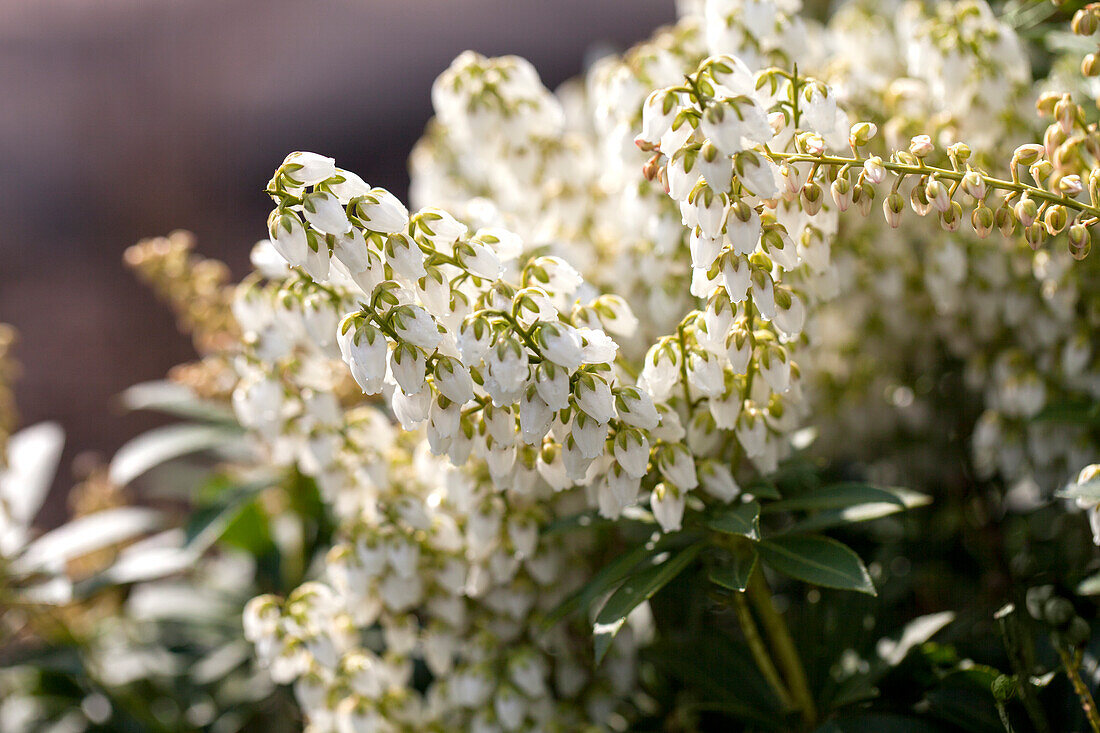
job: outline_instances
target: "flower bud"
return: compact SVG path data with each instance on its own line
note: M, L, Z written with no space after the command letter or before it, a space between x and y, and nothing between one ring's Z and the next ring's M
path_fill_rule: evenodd
M849 143L853 148L857 148L866 145L877 135L878 129L876 124L872 122L859 122L851 126L849 137Z
M923 159L932 153L935 148L929 135L919 135L912 138L909 148L910 153L919 159Z
M1085 36L1089 36L1096 32L1098 24L1098 20L1095 12L1089 7L1085 7L1080 9L1075 13L1071 23L1071 29L1076 35Z
M1068 244L1070 253L1075 259L1080 260L1084 259L1088 255L1091 245L1091 239L1087 228L1082 223L1076 223L1070 227L1068 235Z
M1042 224L1038 221L1034 221L1024 229L1024 234L1025 240L1033 250L1037 250L1042 244L1045 238L1045 230Z
M864 173L867 180L873 184L878 184L885 180L887 171L880 156L872 156L865 161L864 166Z
M1041 94L1036 101L1036 110L1040 117L1044 117L1053 116L1054 107L1060 97L1058 93L1053 91L1049 91Z
M995 214L995 224L1005 238L1011 237L1015 231L1016 225L1016 220L1007 202L1004 202L998 209Z
M1076 196L1082 192L1083 188L1083 184L1079 175L1074 174L1061 177L1058 181L1058 188L1060 192L1071 197Z
M910 195L910 204L915 213L921 216L925 216L930 210L932 206L927 196L927 186L917 185L912 188Z
M979 203L972 213L971 218L972 225L977 235L981 238L987 237L991 232L995 224L995 219L993 211L983 203Z
M1072 101L1069 94L1064 94L1055 105L1054 110L1054 115L1064 133L1068 136L1072 131L1077 113L1077 107Z
M1081 71L1083 76L1088 77L1093 77L1100 74L1100 64L1096 53L1090 53L1085 55L1081 64Z
M980 173L972 170L966 173L962 180L962 186L965 192L977 200L984 199L987 191L986 184Z
M1047 231L1051 236L1055 236L1065 228L1068 222L1068 216L1066 208L1060 205L1049 206L1044 217L1044 224Z
M960 142L957 142L949 146L948 151L951 158L961 163L966 162L970 157L972 152L970 147L964 143Z
M864 183L861 188L859 202L860 211L862 216L867 216L871 209L876 192L873 186L869 183Z
M942 213L947 212L950 207L951 201L947 187L943 183L938 180L933 178L928 183L926 187L926 198L936 210Z
M811 181L804 186L800 195L802 206L807 215L813 216L820 212L823 202L823 195L821 187L818 183Z
M852 185L847 175L836 177L831 186L831 191L834 203L839 211L843 212L847 210L853 202L852 189Z
M1029 227L1035 220L1038 214L1038 209L1035 201L1025 194L1016 203L1013 208L1014 215L1023 227Z
M1013 160L1014 165L1030 165L1041 157L1044 151L1043 147L1037 144L1026 144L1020 146L1014 151Z
M941 212L940 219L941 225L947 232L956 232L962 223L962 214L961 205L957 202L951 201L947 211Z
M896 228L900 225L902 208L904 208L904 202L901 195L897 192L892 192L883 200L883 210L887 222L892 228Z

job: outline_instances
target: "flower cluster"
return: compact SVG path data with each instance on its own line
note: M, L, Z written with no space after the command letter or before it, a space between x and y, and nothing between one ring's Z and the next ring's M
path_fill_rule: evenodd
M976 472L1045 495L1096 451L1088 427L1043 422L1051 405L1100 396L1097 360L1090 338L1100 316L1090 230L1100 218L1095 126L1068 94L1045 93L1037 109L1052 120L1045 131L1032 129L1020 110L1029 75L1018 37L983 3L903 4L889 21L856 2L822 26L799 18L797 3L762 0L684 2L681 20L623 55L597 61L584 78L551 93L523 59L462 54L432 88L436 117L411 157L413 210L320 154L288 155L267 186L276 207L232 307L241 334L232 363L235 413L255 441L257 462L298 470L315 481L340 526L322 573L284 599L262 596L248 606L245 629L276 680L292 682L314 730L573 729L584 720L603 726L634 684L631 660L647 626L641 612L599 672L582 673L583 644L563 630L540 634L539 620L589 573L583 539L567 544L543 530L556 519L588 510L608 520L649 520L664 534L677 533L710 505L740 502L745 480L775 472L808 422L824 436L814 448L831 458L859 457L898 472L889 450L900 432L920 431L933 478L945 445L968 438ZM931 375L961 371L956 400Z

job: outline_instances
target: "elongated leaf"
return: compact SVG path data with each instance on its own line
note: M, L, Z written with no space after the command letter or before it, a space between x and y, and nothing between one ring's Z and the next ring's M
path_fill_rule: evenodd
M11 565L12 570L19 573L32 572L57 565L92 552L127 540L156 528L162 521L161 513L152 509L133 507L118 507L89 514L74 520L43 535L29 544L22 555Z
M862 561L856 553L842 543L827 537L811 536L784 535L760 542L757 546L763 560L774 569L810 584L877 595L872 582Z
M657 543L648 543L640 544L620 555L603 567L584 585L565 599L547 614L542 623L544 630L551 628L564 618L576 612L587 609L596 599L608 592L630 574L632 570L644 560L662 551L665 541L663 536Z
M1048 405L1031 419L1035 422L1050 422L1086 425L1100 425L1100 402L1083 400L1075 401L1056 402Z
M732 507L720 509L706 518L705 525L710 529L727 534L739 535L754 540L759 539L759 516L761 512L761 506L756 500Z
M661 555L655 557L653 565L628 577L606 602L597 615L594 627L596 659L597 665L609 649L612 641L628 615L640 604L648 600L693 562L704 545L697 543L665 556Z
M867 484L852 482L831 485L814 490L807 494L771 503L764 508L765 512L778 511L819 510L836 509L865 504L895 504L900 510L905 508L905 504L900 495L893 490L875 487Z
M43 422L23 429L11 436L7 446L8 463L0 483L0 499L11 519L19 525L28 526L37 514L53 481L65 441L64 433L58 424L50 422Z
M110 464L109 475L112 482L118 485L126 485L153 468L175 458L205 450L229 448L238 442L241 434L239 430L224 426L181 424L159 428L143 433L124 445L116 454Z
M783 535L811 533L834 527L873 520L929 504L933 500L927 495L906 489L892 488L888 491L897 497L901 503L889 502L875 502L822 511L797 523L785 531Z
M236 420L232 410L221 404L200 398L194 391L185 385L165 380L157 380L136 384L123 391L118 397L119 401L124 408L131 411L148 410L199 421L236 424Z
M737 591L745 591L750 577L756 566L758 555L754 549L743 555L736 555L732 557L729 563L711 568L708 574L710 580L720 586Z
M625 508L618 520L610 520L600 516L597 510L591 510L559 518L551 522L541 529L541 534L546 535L560 534L581 529L591 529L631 522L642 524L656 524L655 520L651 512L643 507L637 506Z

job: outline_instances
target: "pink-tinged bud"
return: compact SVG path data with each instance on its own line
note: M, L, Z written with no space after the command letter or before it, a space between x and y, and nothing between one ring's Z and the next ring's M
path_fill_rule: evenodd
M872 156L865 161L864 166L864 174L867 180L873 184L880 184L885 180L887 171L880 156Z
M1044 149L1041 145L1035 144L1026 144L1020 146L1014 151L1013 160L1014 164L1021 165L1030 165L1041 157L1044 153Z
M940 219L941 225L947 232L956 232L960 227L962 220L962 212L961 205L957 202L951 201L948 209L940 214Z
M896 228L900 225L901 219L901 214L904 207L904 202L901 195L896 192L892 192L883 200L883 210L886 221L892 228Z
M786 127L786 116L781 112L773 112L768 115L768 123L774 135L778 136Z
M1025 240L1033 250L1038 250L1045 239L1045 229L1041 223L1036 221L1024 228L1024 234Z
M863 216L867 216L870 212L876 192L873 186L866 182L862 187L859 203L860 211Z
M811 155L819 156L824 153L826 146L824 139L819 135L815 133L802 133L799 137L800 141L805 152Z
M1016 227L1016 220L1007 202L999 207L995 214L995 224L1003 236L1007 238L1014 234Z
M1048 117L1053 116L1055 106L1060 97L1058 93L1053 91L1049 91L1041 94L1036 101L1036 110L1040 117Z
M1047 232L1052 236L1059 234L1068 225L1068 214L1066 208L1060 205L1049 206L1045 213L1043 222Z
M1035 221L1038 214L1038 209L1036 203L1024 194L1014 206L1013 209L1015 216L1022 226L1026 228L1031 226Z
M927 196L927 186L918 184L912 188L910 195L910 204L914 212L921 216L926 216L931 209L932 205Z
M987 206L983 203L979 203L976 208L972 211L971 219L972 225L977 236L984 239L990 234L995 224L995 219L994 212Z
M814 216L820 212L823 204L823 193L819 184L812 181L803 187L800 195L802 206L806 214L810 216Z
M647 180L654 181L657 177L662 167L661 164L662 153L657 153L647 160L643 167L643 174Z
M1088 255L1091 248L1091 238L1087 228L1082 223L1075 223L1070 229L1068 235L1068 245L1071 256L1078 260L1082 260Z
M1069 94L1064 94L1055 105L1054 114L1063 132L1068 136L1072 132L1077 112L1077 106L1073 103Z
M910 153L919 159L926 157L934 151L934 146L929 135L919 135L912 138L909 148Z
M852 185L847 176L838 176L831 185L831 191L834 202L837 208L840 212L844 212L850 207L853 202L853 194Z
M1065 195L1073 197L1081 193L1083 189L1083 184L1079 175L1075 174L1070 174L1059 179L1058 186L1059 190Z
M877 135L878 129L876 124L871 122L858 122L850 127L849 142L852 148L857 148L866 145Z
M1081 65L1081 71L1083 76L1088 77L1093 77L1100 74L1100 62L1098 62L1098 57L1096 53L1088 53L1083 59Z
M986 183L979 172L971 170L964 175L962 182L962 186L965 192L977 200L984 200L987 190Z
M931 179L926 186L926 197L935 209L941 213L947 212L950 207L951 201L947 188L943 183L936 179Z

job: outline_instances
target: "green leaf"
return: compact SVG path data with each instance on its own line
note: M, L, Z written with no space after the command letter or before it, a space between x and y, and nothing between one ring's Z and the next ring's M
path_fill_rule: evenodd
M755 500L729 508L723 508L709 515L704 521L705 525L710 529L727 534L739 535L752 540L759 540L759 516L761 512L761 506Z
M695 543L678 551L667 554L663 553L653 558L653 565L628 577L610 597L597 615L594 627L597 665L602 659L616 634L631 611L643 602L649 600L652 596L692 563L703 547L702 543Z
M243 511L261 491L272 485L270 479L236 486L223 490L218 496L217 502L199 508L194 511L186 529L186 549L198 555L208 549L221 538Z
M875 588L863 563L857 554L845 545L830 538L819 536L798 536L785 535L759 542L757 546L764 561L772 568L797 579L815 585L876 595Z
M886 490L900 500L900 504L893 502L874 502L821 511L797 523L784 531L782 535L811 533L839 526L874 520L931 503L931 496L899 487Z
M581 529L592 529L626 523L651 524L656 523L652 513L643 507L637 506L625 508L618 520L610 520L600 516L597 510L590 510L562 517L547 524L541 531L541 535L549 535L565 533Z
M664 550L665 536L660 539L657 543L643 543L620 555L603 567L584 585L565 599L549 612L542 622L543 629L547 630L569 615L587 609L597 598L608 592L630 574L635 567L648 557Z
M896 505L900 511L905 509L905 503L896 491L855 482L829 485L806 494L772 503L763 508L765 512L778 511L821 510L844 508L859 505L881 503Z
M122 446L112 459L109 469L110 480L117 485L126 485L153 468L176 458L201 451L216 449L224 450L238 444L241 436L239 429L233 429L223 426L192 424L178 424L155 429L142 434Z
M135 384L118 395L119 403L126 409L131 411L148 410L199 421L227 424L238 424L232 411L222 404L200 398L193 390L182 384L165 380L156 380Z
M1047 422L1066 423L1084 425L1100 425L1100 402L1084 400L1078 401L1068 401L1051 403L1031 419L1035 422Z
M740 555L734 555L727 564L719 565L710 569L708 576L711 581L723 587L737 591L745 591L750 577L756 566L758 555L754 549L750 549L750 552Z

